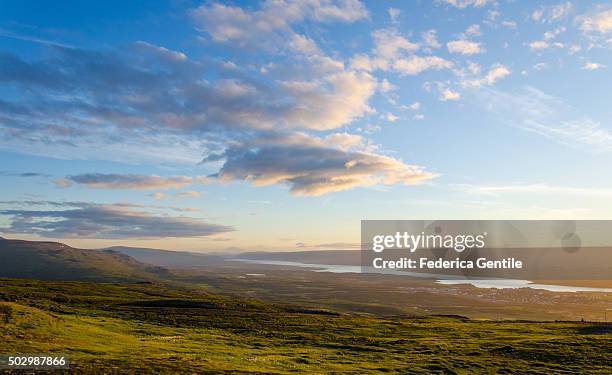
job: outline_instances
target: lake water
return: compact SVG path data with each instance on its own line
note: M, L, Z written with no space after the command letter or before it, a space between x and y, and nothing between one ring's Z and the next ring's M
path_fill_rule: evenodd
M612 292L612 288L604 288L537 284L527 280L504 279L500 278L496 279L477 279L473 278L467 279L458 276L454 279L448 279L448 276L441 277L441 275L411 272L406 272L391 270L385 270L382 272L379 270L369 272L368 268L359 266L340 265L314 264L286 261L264 260L236 259L231 259L231 261L238 261L255 264L260 264L297 267L310 269L314 272L349 273L371 273L407 276L419 278L436 279L436 282L445 285L470 284L476 287L481 288L515 289L528 287L529 288L546 290L556 292Z

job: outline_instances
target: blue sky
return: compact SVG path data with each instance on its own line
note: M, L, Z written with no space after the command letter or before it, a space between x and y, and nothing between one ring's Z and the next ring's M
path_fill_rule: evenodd
M611 207L612 109L608 92L612 84L612 6L603 2L480 0L399 1L315 0L296 1L202 2L180 0L164 2L4 2L0 20L0 232L7 237L60 240L76 246L95 247L117 244L196 250L253 249L289 250L357 247L360 219L608 219Z

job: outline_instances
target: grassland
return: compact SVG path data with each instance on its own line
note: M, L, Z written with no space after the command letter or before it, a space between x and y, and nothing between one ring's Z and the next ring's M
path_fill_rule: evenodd
M183 290L160 284L120 284L0 279L0 331L1 353L62 353L70 355L73 372L135 373L150 372L173 373L183 372L192 373L452 373L466 374L479 373L612 373L609 361L612 335L608 326L602 324L549 322L481 321L455 317L390 317L382 318L285 307L209 293L199 290Z

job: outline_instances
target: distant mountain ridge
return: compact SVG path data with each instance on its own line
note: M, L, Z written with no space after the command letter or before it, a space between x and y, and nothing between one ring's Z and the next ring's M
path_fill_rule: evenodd
M168 271L161 267L153 267L145 264L121 252L110 250L91 250L74 248L59 242L32 241L4 239L0 240L0 277L9 278L24 278L56 280L106 281L110 282L125 281L146 281L155 279Z
M312 264L345 265L361 265L361 250L311 250L309 251L274 252L248 252L240 254L235 258L239 259L258 260L264 261L266 260L283 261L287 261Z
M226 257L218 255L208 254L204 254L182 251L176 251L148 248L144 248L120 246L105 248L100 251L115 251L129 256L142 263L157 266L172 268L182 268L203 267L215 262L223 261Z

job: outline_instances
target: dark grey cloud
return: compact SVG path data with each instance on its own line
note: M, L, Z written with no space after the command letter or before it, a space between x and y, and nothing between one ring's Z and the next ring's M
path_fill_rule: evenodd
M280 183L288 184L292 193L298 195L319 195L361 186L401 183L406 184L415 184L434 178L435 174L426 171L420 166L404 164L401 160L388 156L379 154L363 149L357 144L361 138L347 134L335 134L322 139L301 134L296 134L284 136L272 136L253 140L247 143L228 148L223 155L212 155L212 161L220 157L226 160L219 172L212 176L222 180L248 180L259 186ZM328 146L334 142L335 147Z
M21 177L27 178L36 177L50 177L50 175L44 173L34 172L18 172L0 171L0 176Z
M15 207L41 207L48 206L54 208L60 208L64 209L69 208L86 208L92 206L96 206L96 204L86 202L72 201L60 201L38 200L23 200L17 201L14 200L10 201L0 201L0 206ZM108 206L123 209L154 209L166 211L185 212L196 212L201 210L190 207L185 207L161 205L153 205L132 203L122 202L109 204Z
M153 238L176 237L201 237L233 231L233 227L209 223L199 219L181 216L161 216L142 211L138 211L127 205L104 205L80 203L66 203L73 208L53 210L26 210L18 209L0 210L0 215L8 216L10 223L7 227L0 227L2 231L9 233L21 233L38 235L42 237L57 238L94 238L99 239L110 238Z
M9 201L0 201L0 205L7 206L49 206L57 208L76 207L81 208L89 205L89 203L83 202L73 202L59 201L37 200L21 200L19 201L13 200Z

